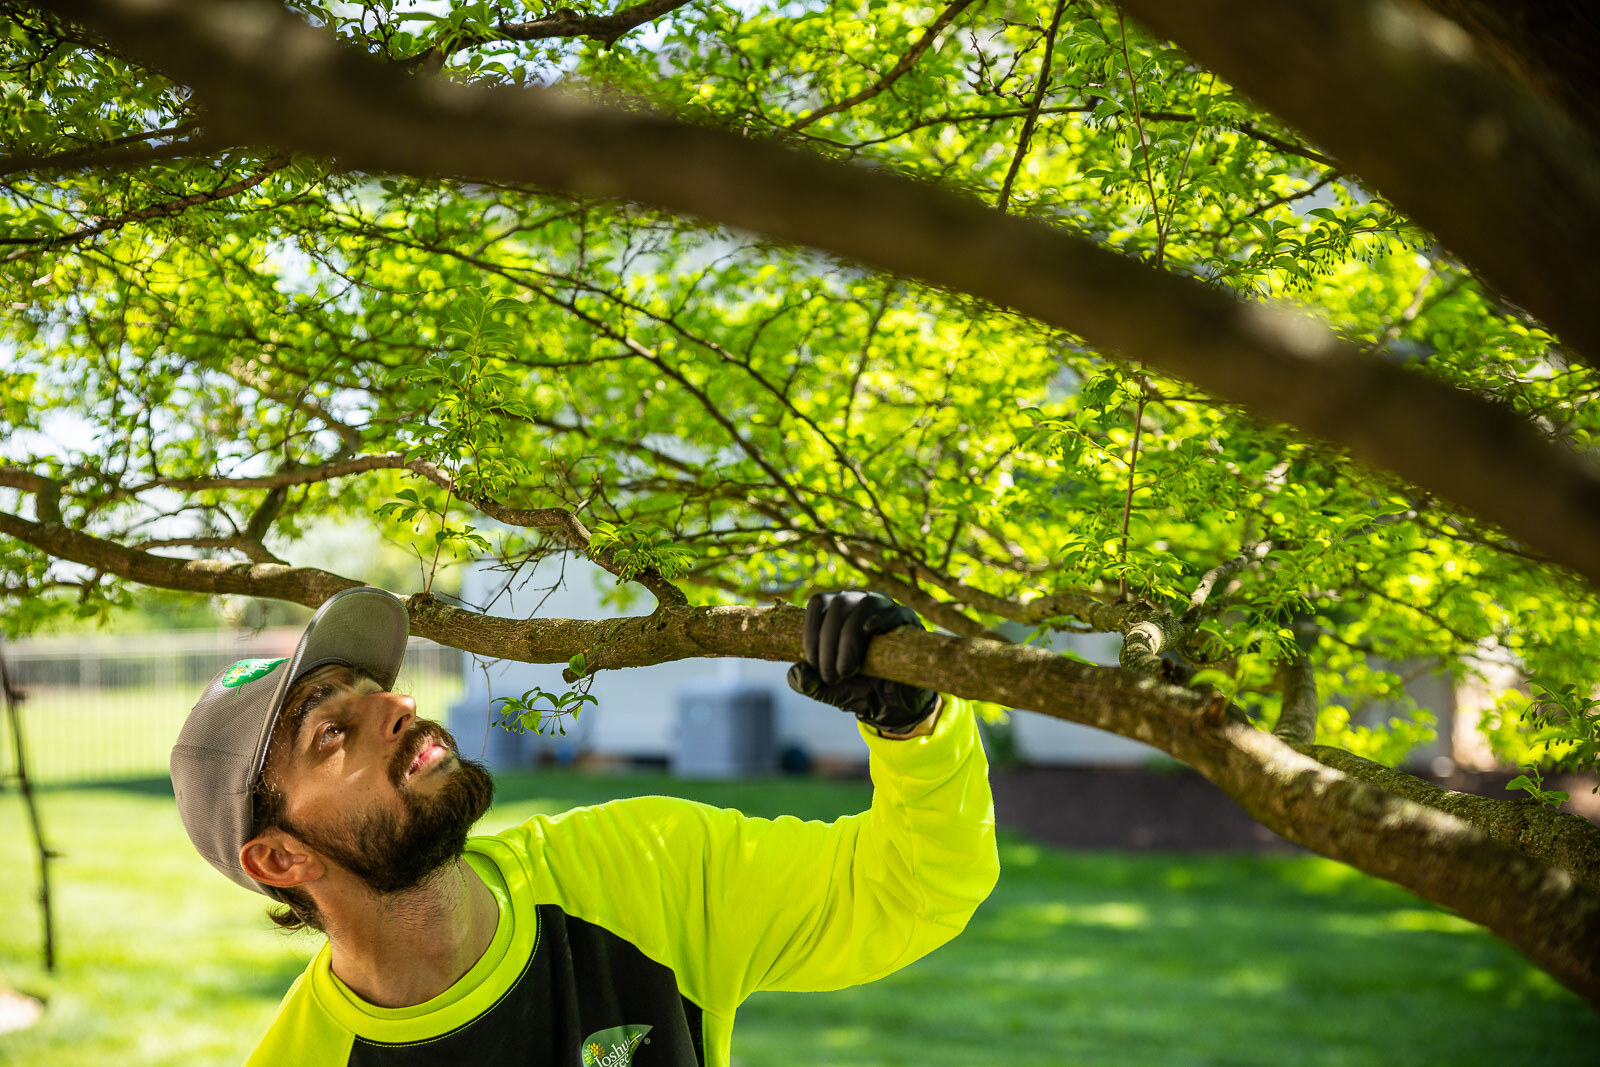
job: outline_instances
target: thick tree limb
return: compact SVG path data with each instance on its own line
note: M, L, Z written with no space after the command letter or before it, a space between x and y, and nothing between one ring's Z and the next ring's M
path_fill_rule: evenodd
M1515 4L1499 0L1419 0L1471 33L1480 49L1523 86L1544 97L1581 125L1593 140L1600 142L1600 99L1591 89L1596 71L1600 69L1600 10L1589 0L1520 0Z
M1600 1007L1600 889L1556 858L1572 848L1600 855L1600 830L1571 826L1557 837L1536 831L1523 835L1523 852L1500 843L1465 821L1324 765L1245 723L1209 720L1206 696L1110 668L1081 664L1029 646L901 630L873 641L865 668L873 674L1075 721L1149 743L1198 769L1265 825L1291 840L1411 889L1491 929L1586 999ZM801 658L803 612L794 606L689 608L663 606L649 616L595 621L502 619L453 608L424 593L411 596L412 632L473 653L531 662L563 662L582 650L594 670L638 666L698 656L734 656L781 661ZM356 582L315 568L173 559L118 546L56 524L38 524L0 511L0 532L56 556L148 585L194 592L267 596L313 606ZM1483 813L1464 807L1462 814L1477 821Z
M1600 850L1596 850L1597 832L1595 824L1575 814L1550 810L1529 801L1508 801L1446 789L1339 748L1312 744L1297 747L1308 756L1353 777L1376 784L1391 792L1467 820L1495 840L1563 866L1593 891L1600 892Z
M656 115L583 103L543 89L483 89L412 77L346 48L275 6L120 0L66 0L58 5L197 89L220 127L242 141L322 154L359 169L539 184L576 193L622 197L747 228L975 295L1076 333L1103 350L1121 353L1330 441L1462 504L1594 581L1600 583L1600 478L1509 410L1361 353L1309 319L1280 308L1243 303L1194 281L1153 270L1090 243L947 192L880 172L824 160L723 131L690 127ZM1534 273L1583 279L1585 268L1538 262ZM1543 232L1587 232L1588 220L1552 222ZM1565 175L1587 157L1584 149L1554 171ZM1521 189L1511 200L1562 200ZM1567 202L1582 206L1588 193L1575 186Z
M1600 361L1600 301L1594 300L1591 257L1600 243L1600 151L1563 113L1515 85L1479 55L1469 34L1456 24L1405 0L1126 0L1125 8L1285 121L1301 130L1429 230L1508 298L1525 307L1591 360Z
M1205 697L1107 668L1084 665L1027 646L900 631L874 642L866 665L870 673L1076 721L1148 742L1199 769L1264 824L1294 841L1405 886L1491 928L1584 997L1600 1005L1600 897L1567 871L1500 844L1460 819L1410 801L1321 765L1253 727L1228 720L1214 726L1205 722ZM567 624L596 668L641 665L694 655L788 660L801 655L802 611L784 604L769 608L674 609L643 618ZM431 600L412 599L414 629L480 654L557 663L579 649L558 637L551 621L488 621ZM1590 827L1589 853L1600 847L1600 832Z

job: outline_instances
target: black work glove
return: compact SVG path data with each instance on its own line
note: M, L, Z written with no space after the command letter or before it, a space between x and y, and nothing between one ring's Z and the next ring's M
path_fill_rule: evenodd
M915 612L884 595L870 592L849 591L813 595L807 605L804 632L805 662L792 665L787 677L790 687L804 695L855 714L857 718L883 732L906 733L934 711L939 695L933 691L860 673L871 637L908 625L924 628Z

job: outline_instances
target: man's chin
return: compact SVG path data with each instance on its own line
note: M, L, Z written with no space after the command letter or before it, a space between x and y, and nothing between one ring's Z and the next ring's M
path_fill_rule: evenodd
M322 849L379 895L410 891L463 853L470 829L493 802L493 779L481 763L457 757L452 750L448 763L442 760L428 769L425 780L407 784L400 790L407 810L403 817L376 817L333 838L323 838Z

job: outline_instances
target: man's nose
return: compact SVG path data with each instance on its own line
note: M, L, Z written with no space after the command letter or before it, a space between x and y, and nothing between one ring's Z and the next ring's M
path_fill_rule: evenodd
M375 702L381 717L381 732L386 742L397 742L403 738L417 715L415 699L408 695L390 692L373 694L369 699Z

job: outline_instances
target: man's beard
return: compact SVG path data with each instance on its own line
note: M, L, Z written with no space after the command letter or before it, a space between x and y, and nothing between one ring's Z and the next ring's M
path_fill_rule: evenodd
M436 723L419 719L411 728L387 771L390 779L399 791L406 811L400 815L386 809L364 814L353 814L332 826L305 827L281 820L282 828L357 876L376 893L385 894L411 889L463 853L469 830L493 802L494 783L484 764L458 756L452 736ZM449 778L429 796L405 788L405 774L420 751L433 744L442 744L457 756L459 767L448 772Z

